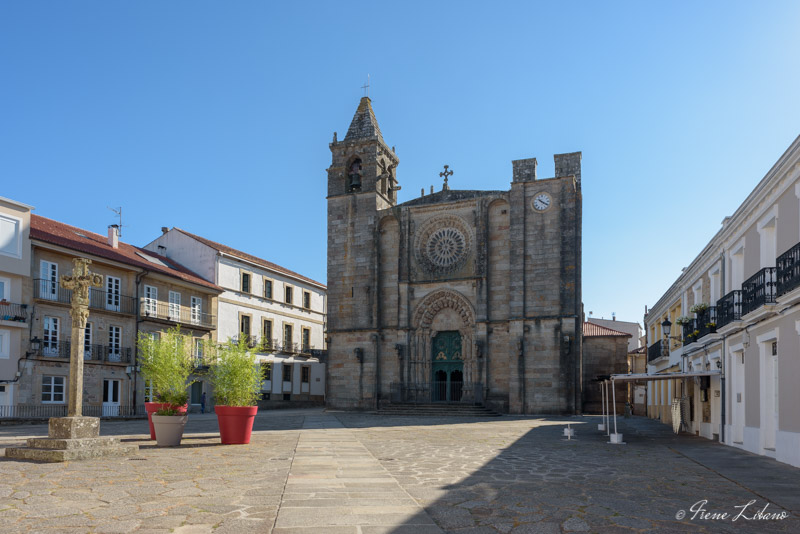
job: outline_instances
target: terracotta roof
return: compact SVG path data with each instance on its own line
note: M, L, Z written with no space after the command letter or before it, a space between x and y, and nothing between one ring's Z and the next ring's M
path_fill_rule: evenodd
M631 337L631 334L619 331L592 323L588 321L584 323L583 331L584 337Z
M191 233L180 228L174 227L173 229L193 238L206 245L220 252L231 255L252 263L259 265L267 269L278 272L297 279L305 281L312 284L326 288L325 284L323 284L312 279L290 270L268 261L227 246Z
M108 244L108 237L37 215L31 213L30 230L30 238L41 241L61 246L80 252L115 261L153 272L163 274L215 290L222 291L220 287L207 281L174 261L150 251L120 241L116 250ZM146 260L141 254L152 257L162 262L166 266Z

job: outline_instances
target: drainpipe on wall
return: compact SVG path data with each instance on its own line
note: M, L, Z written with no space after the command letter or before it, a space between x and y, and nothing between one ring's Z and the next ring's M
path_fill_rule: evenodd
M140 285L143 277L150 273L147 269L136 275L135 285L136 287L135 292L137 301L136 310L136 317L135 340L133 368L132 408L135 415L135 413L137 404L136 403L138 379L138 347L139 325L141 321Z
M720 442L724 444L725 440L726 406L726 395L725 382L726 368L725 364L726 358L726 342L727 336L723 336L722 341L722 352L720 356L721 368L720 384L721 394L721 410L720 433ZM720 270L720 283L723 294L725 289L725 269L724 250L720 252L720 261L721 265Z
M521 380L522 413L522 414L526 414L526 407L525 366L524 343L524 336L520 336L517 341L518 353L519 358L518 361L519 373Z
M377 410L379 407L379 396L381 391L380 384L380 338L379 334L372 334L372 340L374 344L374 349L376 360L376 369L374 391L375 400L374 401L375 406L373 407Z

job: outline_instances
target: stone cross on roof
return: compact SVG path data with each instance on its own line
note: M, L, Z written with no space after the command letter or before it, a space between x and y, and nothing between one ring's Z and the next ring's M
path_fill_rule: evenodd
M443 191L445 191L449 190L448 180L448 176L454 175L452 170L447 170L449 169L449 165L444 165L444 171L439 173L439 176L444 178Z

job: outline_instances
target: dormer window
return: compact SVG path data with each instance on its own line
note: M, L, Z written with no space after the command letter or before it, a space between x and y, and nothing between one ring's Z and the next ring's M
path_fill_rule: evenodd
M348 173L348 191L361 191L361 159L356 159L351 163Z

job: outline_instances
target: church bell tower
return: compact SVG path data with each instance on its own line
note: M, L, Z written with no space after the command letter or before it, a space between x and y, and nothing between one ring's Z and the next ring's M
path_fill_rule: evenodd
M329 387L347 390L352 387L359 387L363 391L349 391L350 402L340 397L338 404L342 407L361 407L370 402L369 388L364 383L353 385L353 376L371 377L372 356L369 347L378 328L376 308L377 290L377 277L376 270L379 212L396 205L398 186L395 172L399 161L393 149L386 145L368 97L363 96L343 140L338 140L336 133L330 145L332 163L328 170L328 238L327 267L328 315Z

